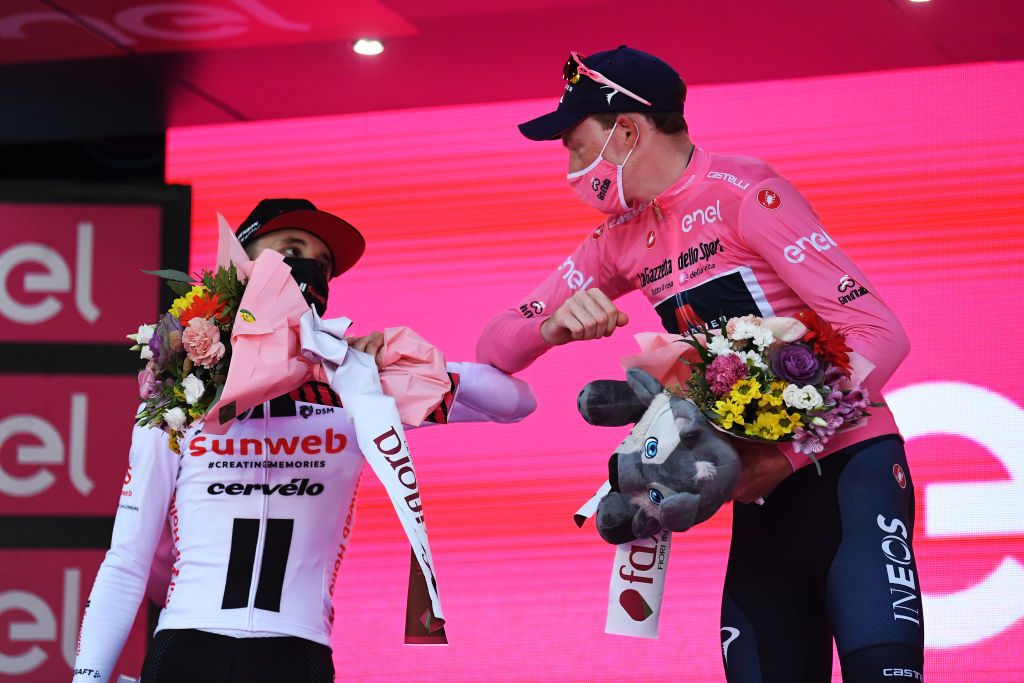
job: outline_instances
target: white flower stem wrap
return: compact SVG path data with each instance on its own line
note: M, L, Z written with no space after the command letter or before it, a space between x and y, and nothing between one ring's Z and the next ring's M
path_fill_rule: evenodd
M444 621L416 476L400 418L394 399L384 394L374 359L368 354L350 348L343 337L351 322L348 318L322 319L311 308L300 318L300 344L303 357L312 362L322 364L331 387L343 400L345 413L352 419L359 447L371 467L386 489L411 545L416 559L424 575L432 613L420 618L429 631L437 631L444 625Z

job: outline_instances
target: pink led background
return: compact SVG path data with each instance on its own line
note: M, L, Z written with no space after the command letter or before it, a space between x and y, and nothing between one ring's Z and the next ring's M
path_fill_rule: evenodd
M695 142L712 151L753 155L769 161L811 199L831 235L852 255L904 322L913 343L911 356L887 387L902 426L918 436L908 445L918 496L917 551L925 597L929 649L926 670L930 681L1022 680L1018 644L1024 636L1024 419L1018 357L1007 350L1024 312L1020 292L1024 279L1024 100L1024 63L1002 63L690 89L687 117ZM522 374L539 396L539 411L519 426L459 425L421 430L411 435L449 627L447 649L401 645L408 554L404 537L381 489L368 473L360 490L355 535L336 597L335 659L340 678L359 680L617 681L647 671L684 680L722 681L717 611L732 518L727 508L709 522L675 539L659 641L631 640L602 633L612 553L590 526L576 530L571 515L605 478L607 457L623 432L589 427L575 412L575 394L590 379L621 376L616 359L634 350L629 332L616 337L554 350ZM329 314L352 317L360 333L392 325L408 324L455 359L472 359L477 334L489 316L517 302L602 219L575 199L564 180L565 160L561 145L528 143L514 126L554 105L552 99L178 129L169 132L168 180L193 185L193 268L212 265L217 211L237 225L262 196L302 196L350 220L366 234L369 249L358 266L333 284ZM633 321L628 332L658 329L655 315L637 295L621 300Z

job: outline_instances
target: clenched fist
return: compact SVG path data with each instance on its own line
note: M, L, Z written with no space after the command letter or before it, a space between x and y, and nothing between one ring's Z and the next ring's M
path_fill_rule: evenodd
M617 327L622 327L628 323L628 316L617 308L609 298L597 288L578 291L567 300L541 325L540 332L543 339L553 345L561 345L573 341L594 339L611 336Z
M346 340L351 348L364 352L374 357L378 369L383 369L381 353L383 351L385 338L382 332L377 331L361 337L346 337Z

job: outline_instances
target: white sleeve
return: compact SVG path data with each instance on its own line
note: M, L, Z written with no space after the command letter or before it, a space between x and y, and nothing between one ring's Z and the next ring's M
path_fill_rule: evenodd
M158 429L134 427L127 474L115 519L111 545L97 573L84 614L72 683L93 683L109 681L114 675L113 669L133 624L146 587L150 567L167 515L179 468L179 457L169 449L166 433Z
M536 399L529 385L522 380L507 374L489 365L470 362L448 362L447 367L449 373L458 376L458 383L448 415L447 422L488 422L507 423L521 421L536 409Z

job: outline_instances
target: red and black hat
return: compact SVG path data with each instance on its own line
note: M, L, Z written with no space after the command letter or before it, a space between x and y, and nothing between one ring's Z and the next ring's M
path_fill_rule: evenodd
M265 199L260 201L235 233L243 248L260 236L284 229L297 229L311 233L323 241L331 252L333 264L332 278L344 273L356 263L365 251L365 240L359 231L346 221L329 213L317 209L311 201L304 199Z

